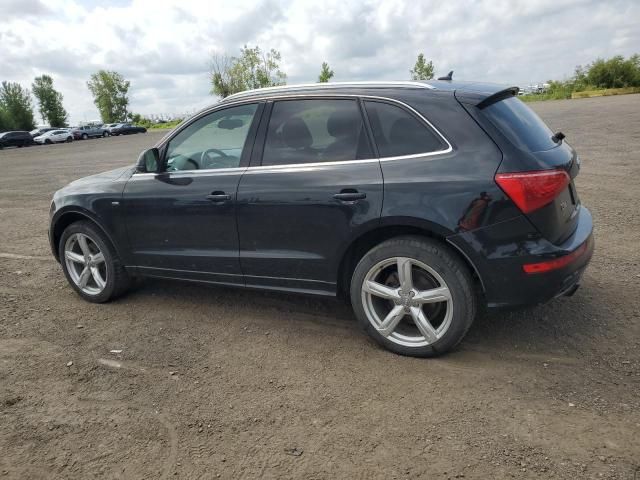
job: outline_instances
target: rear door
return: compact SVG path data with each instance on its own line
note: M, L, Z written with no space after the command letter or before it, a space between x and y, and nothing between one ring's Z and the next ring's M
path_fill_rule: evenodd
M254 286L329 294L335 293L339 260L352 239L378 222L382 205L383 183L379 161L374 157L364 123L359 100L352 98L298 98L276 101L269 106L270 119L261 126L261 137L257 140L254 161L242 177L238 190L238 224L241 264L247 286Z
M135 173L126 185L123 198L123 208L130 245L128 263L148 275L193 279L230 284L243 284L239 261L236 216L236 192L239 180L247 166L262 105L255 103L225 108L200 117L174 135L161 149L166 169L161 174Z

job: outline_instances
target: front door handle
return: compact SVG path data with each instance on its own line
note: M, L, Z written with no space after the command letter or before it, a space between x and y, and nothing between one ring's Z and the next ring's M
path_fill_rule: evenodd
M364 199L366 198L366 193L360 192L354 190L352 191L343 191L339 193L333 195L333 198L345 202L351 202Z
M223 192L220 192L216 191L206 196L207 199L213 202L218 202L220 203L228 201L232 198L231 197L230 195Z

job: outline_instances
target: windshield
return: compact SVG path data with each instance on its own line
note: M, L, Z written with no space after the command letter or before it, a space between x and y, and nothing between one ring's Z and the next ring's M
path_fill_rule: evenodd
M497 128L517 147L523 150L534 152L549 150L559 145L552 140L553 133L534 111L516 97L510 97L485 107L482 111Z

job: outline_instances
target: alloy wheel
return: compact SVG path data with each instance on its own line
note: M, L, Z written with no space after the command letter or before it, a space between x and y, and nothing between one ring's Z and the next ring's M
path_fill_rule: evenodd
M77 287L85 293L89 295L99 295L104 289L107 282L107 272L105 258L97 243L84 233L75 233L66 240L64 251L66 266L70 277Z
M365 313L370 323L380 335L399 345L410 347L420 347L433 344L445 335L451 324L453 313L453 301L450 290L443 278L432 268L416 259L405 257L392 257L379 262L370 269L363 280L361 297Z

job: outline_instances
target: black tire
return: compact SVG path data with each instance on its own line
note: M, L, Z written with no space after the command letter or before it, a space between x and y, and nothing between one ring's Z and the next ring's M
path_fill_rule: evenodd
M109 136L109 134L106 130L104 133L103 131L102 137L105 138Z
M70 135L69 137L67 137L66 141L67 143L71 143L73 139L72 138Z
M111 243L101 229L91 222L87 221L78 221L68 226L64 231L61 237L58 247L58 252L63 271L67 280L74 290L84 299L93 303L103 303L116 298L127 291L131 282L129 277ZM64 249L68 238L75 233L81 233L87 236L99 247L105 258L106 274L106 284L103 290L99 294L93 295L88 294L82 291L75 283L70 276L65 259L65 253Z
M82 140L86 140L88 139L88 135L85 133L86 134L82 134L81 137Z
M375 247L363 256L353 272L350 288L351 304L361 327L378 343L389 350L402 355L421 357L431 357L440 355L453 349L463 339L475 318L477 301L473 279L467 267L453 251L442 243L425 237L413 236L403 236L388 240ZM422 346L407 346L396 343L379 333L369 320L365 311L362 298L362 286L368 272L380 262L393 257L407 257L417 260L430 267L442 277L448 286L451 296L453 314L448 328L440 338L431 344Z
M50 139L46 139L45 142L45 144L50 144L48 145L52 144L52 141Z

